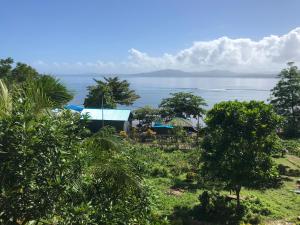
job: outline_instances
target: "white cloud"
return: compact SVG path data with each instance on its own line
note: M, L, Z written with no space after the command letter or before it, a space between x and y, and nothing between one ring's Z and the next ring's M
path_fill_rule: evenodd
M265 37L260 40L256 41L247 38L233 39L227 37L223 37L209 41L200 41L194 42L192 46L182 50L174 54L170 54L166 53L157 57L151 56L146 53L133 48L129 50L129 54L128 59L122 62L105 62L101 61L93 62L61 63L53 63L52 65L56 66L55 73L59 69L66 72L100 72L108 73L141 72L162 69L179 69L189 71L200 71L212 69L223 69L235 71L252 72L259 72L276 71L283 67L289 61L295 61L299 66L300 60L300 27L299 27L282 36L272 35ZM52 69L51 65L47 64L43 63L37 63L37 67Z

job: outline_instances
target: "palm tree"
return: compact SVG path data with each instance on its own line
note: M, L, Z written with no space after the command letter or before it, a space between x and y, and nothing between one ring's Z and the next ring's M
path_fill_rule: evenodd
M4 81L0 79L0 119L9 116L17 109L21 108L24 114L29 115L37 115L40 113L47 111L53 107L53 104L46 95L43 90L38 83L32 80L28 80L21 84L12 86L11 89L8 89Z
M104 107L110 108L114 108L118 105L132 105L139 97L135 92L135 91L130 89L130 83L126 80L121 80L117 77L110 77L108 78L104 77L104 81L94 79L96 85L87 87L89 92L88 95L85 99L84 103L85 107L90 107L101 108L101 98L104 97Z

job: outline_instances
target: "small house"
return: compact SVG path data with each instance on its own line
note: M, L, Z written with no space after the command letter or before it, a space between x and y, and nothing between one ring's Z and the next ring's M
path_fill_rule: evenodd
M124 131L129 132L130 128L132 124L132 120L133 116L130 110L120 109L98 109L84 108L81 112L81 116L86 116L89 122L89 128L90 128L92 132L96 132L101 128L104 126L109 126L113 127L118 131Z
M170 135L172 131L173 127L172 125L164 124L160 123L156 123L150 128L159 135Z
M176 117L172 119L166 124L173 126L174 127L180 127L189 132L197 132L197 131L193 125L192 121L189 120L184 118Z

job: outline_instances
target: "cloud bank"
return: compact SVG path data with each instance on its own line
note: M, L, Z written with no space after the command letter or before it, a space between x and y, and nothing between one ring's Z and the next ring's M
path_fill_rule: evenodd
M128 51L128 58L122 62L105 62L100 60L96 62L82 62L68 63L64 62L60 63L56 62L51 63L47 63L40 61L33 63L38 69L44 72L61 73L82 73L86 72L105 73L125 73L142 72L166 69L178 69L186 71L201 71L218 69L223 70L229 70L237 72L271 72L280 70L287 62L292 61L296 62L300 67L300 27L299 27L282 36L272 35L263 38L257 41L246 38L234 39L225 36L211 41L198 41L193 43L191 47L182 50L174 54L170 54L166 53L160 56L155 57L139 50L133 48Z

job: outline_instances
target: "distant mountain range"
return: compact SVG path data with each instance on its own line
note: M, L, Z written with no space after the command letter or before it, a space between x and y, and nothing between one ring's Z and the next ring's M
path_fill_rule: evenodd
M99 77L107 76L108 77L113 76L117 76L126 78L143 77L229 77L250 78L273 78L277 77L277 74L273 73L240 73L223 70L214 70L199 72L187 72L179 70L165 69L167 70L161 70L149 72L140 73L128 74L115 74L117 73L105 74L90 73L80 74L60 74L56 76L86 76L84 75Z
M250 77L248 78L253 77L274 78L278 75L277 74L257 73L239 73L223 70L213 70L201 72L187 72L179 70L174 70L169 69L165 70L161 70L150 72L143 73L127 74L123 74L118 76L125 77Z

